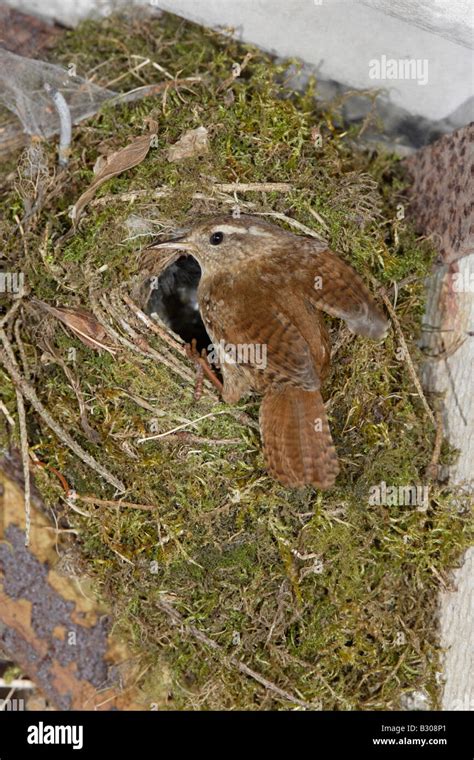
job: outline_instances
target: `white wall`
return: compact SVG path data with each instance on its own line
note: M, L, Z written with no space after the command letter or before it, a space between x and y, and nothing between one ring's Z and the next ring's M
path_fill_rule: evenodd
M472 55L473 19L471 0L299 0L147 0L132 0L132 4L152 5L213 27L221 25L234 27L239 38L282 56L298 57L317 68L322 79L333 80L353 88L384 87L389 88L391 103L412 113L434 121L449 118L453 127L461 126L474 118ZM110 7L124 4L129 8L131 3L124 0L8 0L10 4L73 24L93 11L107 11ZM428 62L428 82L424 85L412 80L374 80L369 77L369 61L383 57L390 59L413 58Z

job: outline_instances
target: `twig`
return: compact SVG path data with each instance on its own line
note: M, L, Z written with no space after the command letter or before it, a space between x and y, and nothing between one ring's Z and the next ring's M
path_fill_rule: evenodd
M17 297L8 311L0 320L0 329L13 317L15 313L21 305L22 300L21 297Z
M244 411L240 409L236 409L232 410L229 410L229 414L238 422L245 427L249 427L257 431L260 431L260 427L258 421L253 420L251 416Z
M325 239L313 230L297 220L278 212L253 212L257 216L269 216L275 218L285 222L296 229L302 232L306 235L316 238L322 242L327 243Z
M111 202L115 202L119 201L123 202L134 201L141 198L157 199L170 196L175 192L173 188L159 187L152 190L140 190L132 191L116 194L109 194L92 200L89 205L92 206L101 206L106 205ZM213 191L225 193L240 192L280 192L284 193L292 190L292 186L287 183L217 183L212 186ZM202 199L209 197L200 192L193 193L193 199ZM290 223L295 221L281 215L284 219ZM317 236L315 232L311 231L312 236ZM235 198L229 201L235 204Z
M381 296L386 306L391 318L402 347L406 358L408 369L411 377L416 388L430 420L435 427L436 425L436 421L433 413L427 401L410 355L406 341L396 313L387 295L381 289Z
M28 257L28 248L26 239L25 232L22 222L17 214L15 214L14 219L19 229L23 244L23 248L25 257ZM27 221L26 220L26 216L30 217L32 214L32 210L28 214L23 217L23 222Z
M44 344L50 354L62 369L68 380L75 394L78 403L81 426L85 434L89 441L96 444L100 442L101 438L98 432L89 424L86 406L83 394L79 382L70 368L59 354L56 354L49 342L44 339Z
M14 328L14 333L16 342L20 355L23 368L24 375L26 380L30 380L30 374L29 367L23 343L21 338L20 329L20 325L21 317L15 321Z
M123 300L140 321L142 321L148 330L152 331L168 344L172 348L178 352L181 356L186 357L186 352L184 347L184 343L181 343L167 332L164 328L162 328L137 306L127 293L123 292L121 296Z
M165 416L166 412L154 406L145 399L140 396L131 393L124 388L120 386L115 386L115 390L116 389L120 391L129 398L140 407L152 412L156 416ZM186 418L177 417L181 421L187 421Z
M215 412L208 413L188 422L183 424L163 433L158 434L144 438L137 439L137 443L140 444L152 440L163 438L176 432L184 429L189 426L193 425L202 420L210 417L214 417L229 413L226 411L221 411Z
M114 84L115 84L128 76L128 75L137 73L140 70L146 66L150 63L150 59L146 57L143 61L130 69L121 74L114 79L107 82L105 86L108 90Z
M80 509L80 508L75 505L74 500L70 495L66 500L67 505L75 512L80 515L84 517L89 518L93 517L93 515Z
M105 297L101 299L101 304L120 324L133 340L133 344L147 357L152 358L166 366L178 374L187 382L192 382L193 378L190 372L176 360L174 356L161 353L149 345L145 338L137 334L120 313L120 304L117 303L117 293L111 292L109 301Z
M385 291L387 295L392 296L390 295L395 295L396 292L407 285L415 282L420 279L417 275L412 274L393 284L389 289Z
M175 434L171 434L167 437L167 441L176 440L188 443L192 443L204 445L238 445L243 443L242 439L236 438L222 438L224 439L204 437L187 432L179 432Z
M15 427L15 422L13 418L11 416L6 406L0 398L0 409L3 413L8 422L11 427Z
M149 332L155 333L169 346L177 351L182 356L186 356L184 346L181 344L163 328L150 319L149 317L135 305L126 293L120 293L121 298L132 314L139 330L145 335ZM169 359L174 368L179 368L186 371L187 369L180 364L177 358L173 354L168 352L163 359ZM134 330L128 334L133 334L135 340L141 345L145 346L140 337ZM124 306L117 302L117 295L113 292L111 299L117 308ZM151 351L155 350L146 342ZM191 373L187 373L189 379L191 379ZM128 330L131 329L127 322Z
M150 358L150 354L116 332L111 326L107 320L97 300L94 292L91 287L89 294L89 301L93 312L98 320L104 327L109 334L116 340L120 342L132 351L147 358ZM248 426L259 431L259 424L252 419L248 414L241 410L228 409L225 413L229 414L238 422L243 425ZM188 383L194 382L194 376L177 363L176 366L169 367L176 372ZM206 388L204 392L214 400L217 398L212 388Z
M121 292L121 297L136 319L139 325L141 332L146 334L145 328L158 336L171 348L177 351L183 358L187 356L187 351L185 345L172 336L167 330L159 325L140 309L125 292ZM172 365L170 368L175 370L183 378L182 371L188 374L188 368L180 363L173 354L168 352L166 356L168 357ZM204 378L205 386L202 393L211 399L216 401L217 395L209 378ZM192 382L192 374L186 379ZM166 350L163 346L161 351Z
M83 450L80 446L70 435L51 415L39 399L35 391L20 374L14 364L9 357L12 351L11 346L4 331L0 329L0 337L4 346L4 350L0 350L0 360L10 377L15 386L30 403L43 420L61 441L79 458L89 467L95 471L117 490L122 492L126 490L124 484L107 470L104 466L97 462L90 454Z
M236 192L290 192L294 187L288 183L269 182L255 183L237 183L216 183L212 188L218 191L227 193Z
M123 507L141 510L154 511L158 510L158 506L140 504L119 500L109 500L87 495L82 495L75 492L69 493L69 498L100 506L111 507Z
M127 294L122 293L122 298L129 307L146 326L169 344L172 348L176 348L182 355L186 356L186 351L185 346L179 343L163 328L162 328L153 321L143 312L138 307ZM235 420L241 424L252 427L254 429L259 430L259 425L251 417L241 410L228 410L228 412ZM220 397L216 391L214 385L214 380L211 382L210 378L205 377L203 395L215 401ZM194 378L191 376L188 381L193 382ZM203 365L203 372L206 373L206 369Z
M186 634L191 636L204 645L218 654L221 661L228 668L234 667L243 674L249 677L257 682L269 691L277 695L282 699L286 701L300 706L311 711L315 709L314 705L294 695L279 687L251 668L234 656L227 656L221 646L204 634L201 630L190 624L186 623L182 615L166 600L162 599L156 603L157 608L166 614L175 624L180 626L181 630Z
M31 487L29 465L29 448L26 423L26 418L24 401L22 393L17 387L16 389L17 409L18 413L20 436L21 454L24 478L24 498L25 520L25 546L29 546L31 526Z
M139 323L141 323L150 331L154 333L162 339L171 348L177 351L183 358L187 356L186 350L184 342L180 342L163 327L158 324L140 309L134 302L126 292L122 292L121 297L130 310L134 315ZM209 381L205 379L205 388L203 394L213 399L217 399L217 394ZM169 357L173 362L174 367L182 365L176 364L173 354ZM191 381L191 376L188 380Z
M117 342L123 345L132 352L148 359L153 358L164 364L179 375L186 383L193 382L193 375L177 362L171 360L152 349L146 341L138 336L137 343L130 341L115 330L107 320L91 287L89 293L89 301L93 312L97 319L111 337ZM103 305L110 314L111 306L105 301ZM132 330L129 325L125 328L121 317L120 322L124 329ZM137 346L138 341L142 344Z
M311 214L319 223L325 230L329 231L329 227L325 221L318 212L309 205L308 206L308 210Z
M24 481L24 500L25 522L25 546L29 546L31 526L31 489L29 465L29 450L24 399L20 388L15 387L17 409L19 422L20 444ZM13 349L3 329L0 329L0 334L5 347L7 361L10 363L15 372L19 369Z
M202 77L190 77L188 78L169 80L168 81L139 87L124 93L121 93L107 101L107 105L114 105L132 102L139 99L150 96L153 96L172 87L176 88L185 87L189 84L202 82Z
M137 54L131 54L131 58L143 60L148 60L154 68L162 73L171 80L175 79L172 74L168 72L165 68L156 62L150 59L144 57Z
M150 355L144 348L137 345L126 338L122 335L111 325L99 303L92 288L89 289L89 301L93 312L98 321L104 328L109 336L113 338L116 342L121 344L133 353L149 359ZM106 302L102 304L109 314L109 319L111 309L109 304ZM115 319L115 317L112 313L112 318Z

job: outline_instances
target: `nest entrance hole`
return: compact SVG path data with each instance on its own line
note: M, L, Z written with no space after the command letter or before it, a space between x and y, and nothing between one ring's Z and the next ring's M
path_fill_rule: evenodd
M197 290L201 275L201 270L197 261L192 256L185 256L179 258L162 272L158 278L150 279L150 294L146 307L146 313L151 314L156 313L167 326L187 343L191 343L192 339L196 339L196 346L199 352L203 349L209 350L209 346L212 342L205 328L199 309L197 298Z

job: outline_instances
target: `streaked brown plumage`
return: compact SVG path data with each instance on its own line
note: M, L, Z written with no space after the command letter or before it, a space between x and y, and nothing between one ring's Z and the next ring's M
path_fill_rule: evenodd
M251 216L218 216L203 219L195 224L179 238L152 246L187 251L198 260L202 271L198 292L198 300L203 320L214 344L266 346L266 366L253 362L222 363L223 400L234 404L245 394L253 391L263 396L260 414L260 422L266 466L271 474L284 485L298 487L309 484L321 489L333 486L339 466L320 391L330 361L330 343L322 312L344 319L353 332L376 339L384 337L388 327L387 321L356 271L316 239L299 236Z

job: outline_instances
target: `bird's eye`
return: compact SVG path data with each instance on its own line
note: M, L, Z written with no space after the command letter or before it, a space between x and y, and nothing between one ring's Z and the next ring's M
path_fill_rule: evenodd
M219 231L217 231L212 234L209 241L211 245L219 245L222 241L224 237L224 236L223 232Z

